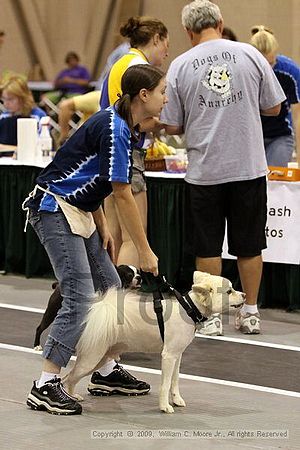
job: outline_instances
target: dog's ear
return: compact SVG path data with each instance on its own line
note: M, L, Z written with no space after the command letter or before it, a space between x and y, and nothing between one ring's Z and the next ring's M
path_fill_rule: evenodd
M210 296L211 293L213 289L212 288L208 283L202 283L201 285L199 284L194 284L192 287L192 291L200 297L200 299L199 299L203 305L207 306L210 302L211 301Z

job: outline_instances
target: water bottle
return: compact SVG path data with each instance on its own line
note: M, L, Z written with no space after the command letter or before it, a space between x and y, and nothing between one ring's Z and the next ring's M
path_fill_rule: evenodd
M53 144L49 129L50 118L49 116L45 116L40 119L40 128L41 126L38 142L40 155L42 156L42 162L47 163L51 162L53 154L52 149L53 148Z

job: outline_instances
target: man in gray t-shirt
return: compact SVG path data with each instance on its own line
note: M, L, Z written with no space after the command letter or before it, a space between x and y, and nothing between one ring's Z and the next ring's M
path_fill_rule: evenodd
M260 320L257 308L257 299L262 270L261 250L266 247L265 235L266 211L266 178L267 168L260 115L277 115L285 96L270 66L262 55L250 45L222 39L223 20L218 6L206 0L197 0L183 7L182 22L190 38L193 47L172 62L167 75L167 88L168 104L164 107L161 117L168 134L185 134L189 161L186 178L193 229L193 247L195 251L197 269L217 275L221 274L221 257L225 226L227 220L229 252L238 257L238 266L243 289L246 294L246 303L236 316L236 327L245 333L260 333Z

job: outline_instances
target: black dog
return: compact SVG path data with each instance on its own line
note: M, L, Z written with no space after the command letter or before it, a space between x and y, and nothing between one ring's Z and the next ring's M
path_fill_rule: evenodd
M55 282L51 285L54 290L49 299L48 304L40 324L37 328L34 343L34 348L40 347L40 337L44 330L48 328L53 321L61 307L63 299L60 292L59 282ZM131 266L123 265L115 266L121 280L122 288L126 289L131 288L135 289L141 287L141 276L135 267Z

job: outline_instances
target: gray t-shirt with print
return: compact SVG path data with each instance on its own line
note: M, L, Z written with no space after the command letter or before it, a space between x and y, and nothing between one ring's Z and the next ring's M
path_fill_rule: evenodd
M199 44L178 57L171 63L167 76L167 90L168 102L161 113L161 121L169 125L183 126L188 152L188 166L186 181L193 184L211 185L235 181L254 179L265 175L267 171L260 114L260 110L269 109L280 103L286 98L271 67L265 58L252 45L220 39L216 39Z

